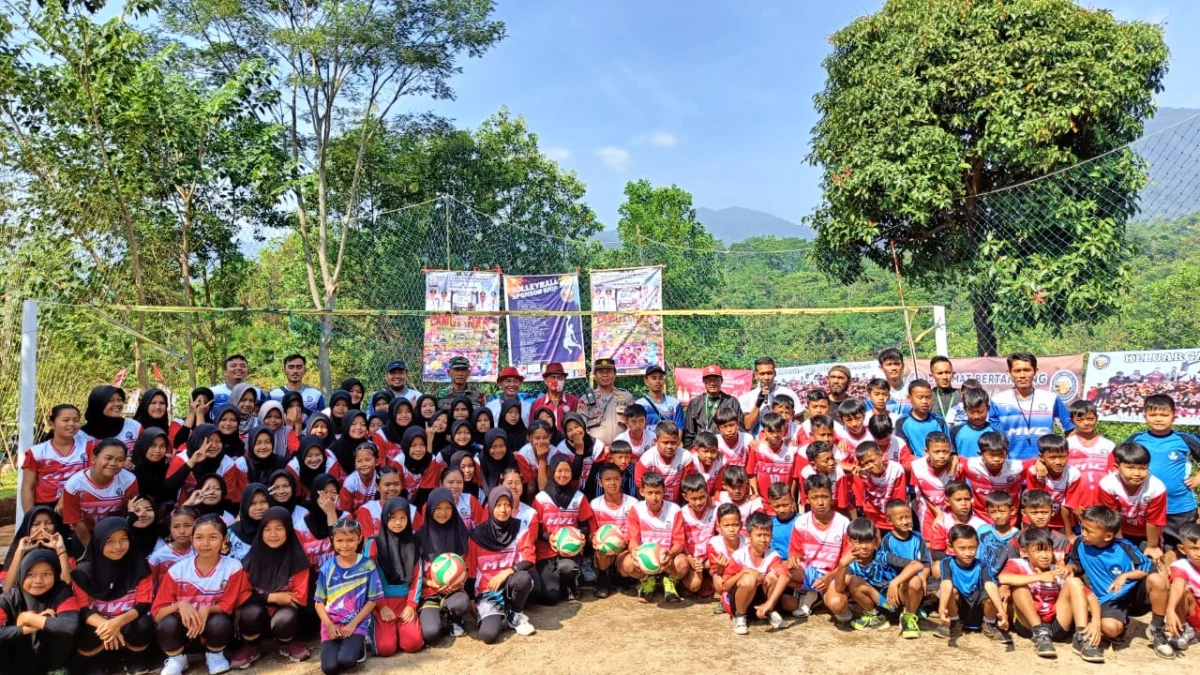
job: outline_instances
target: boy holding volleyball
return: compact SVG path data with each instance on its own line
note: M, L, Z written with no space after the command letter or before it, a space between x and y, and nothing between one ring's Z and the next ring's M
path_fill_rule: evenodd
M618 570L621 575L640 580L638 600L648 603L661 576L665 600L670 604L680 600L675 583L681 576L677 571L676 558L684 555L686 539L682 509L676 504L665 500L665 479L659 472L649 471L643 475L641 489L644 501L638 503L630 512L628 522L628 550L617 557ZM646 544L657 544L657 549L647 546L645 551L639 550Z

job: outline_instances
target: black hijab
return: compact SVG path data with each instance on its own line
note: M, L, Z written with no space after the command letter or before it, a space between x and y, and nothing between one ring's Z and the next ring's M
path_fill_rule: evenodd
M352 410L347 412L342 421L341 434L331 448L338 463L347 476L355 472L355 466L354 457L356 448L362 443L370 440L369 432L361 439L353 439L350 435L350 429L354 421L359 418L363 419L364 424L368 423L366 412L359 410Z
M475 527L470 534L472 540L482 548L488 551L496 552L504 550L516 540L520 532L520 522L515 516L516 502L510 490L502 486L498 486L488 493L488 507L489 513L487 521ZM496 505L500 499L508 499L513 508L513 512L508 521L502 523L495 518L494 514Z
M137 500L146 500L150 502L152 509L155 513L155 520L147 527L141 528L134 526L139 517L130 509L125 521L131 526L130 537L142 555L147 556L156 549L163 529L157 518L157 501L152 495L141 492L130 500L130 504Z
M483 443L484 437L487 432L480 432L477 430L478 422L481 416L487 416L491 422L489 431L497 426L495 418L491 410L486 407L482 407L474 411L471 420L472 442L478 445Z
M222 477L214 473L196 476L196 486L197 492L209 478L216 478L220 487L221 499L215 504L206 504L201 502L191 505L198 510L200 515L215 514L223 517L226 512L226 504L228 497L228 487Z
M408 500L402 497L395 497L388 500L382 508L379 533L375 536L377 557L376 564L382 575L384 581L390 585L409 584L412 580L413 570L420 557L420 545L414 533ZM392 533L387 524L392 514L397 511L402 511L408 518L407 526L400 534Z
M480 482L484 489L485 493L489 493L495 487L500 485L503 473L508 469L519 469L512 445L508 444L506 431L495 427L485 435L483 447L478 456L481 476ZM495 439L504 439L506 444L505 455L499 460L493 459L490 450Z
M17 546L21 539L29 536L35 516L43 512L48 513L55 527L55 532L63 537L64 545L69 556L77 559L81 557L83 553L82 546L75 540L72 530L64 525L61 518L51 505L39 505L25 512L19 526L15 532L3 562L3 569L8 570L12 574L12 561L15 556Z
M401 444L404 460L404 468L412 474L419 476L424 474L433 460L434 455L428 445L425 430L419 426L411 426L404 434ZM413 459L409 451L415 438L420 438L426 441L426 453L421 459Z
M348 402L351 409L362 410L362 403L366 396L366 392L365 387L359 378L350 377L343 380L339 389L346 392L350 397ZM353 395L351 389L356 386L363 393L363 397L357 405L353 401ZM330 405L332 405L332 396L331 401Z
M323 441L320 437L313 435L304 435L299 442L299 449L296 454L296 459L299 465L298 474L300 485L306 489L310 489L314 480L320 475L326 473L327 456ZM321 449L322 462L317 468L309 468L304 461L310 449L315 447Z
M473 439L473 423L469 420L457 420L451 425L449 437L450 441L448 445L441 450L440 454L444 462L449 465L454 454L461 451L469 452L474 456L478 454L479 448ZM472 432L472 440L465 445L459 445L454 441L455 432L459 429L465 427Z
M24 554L19 570L14 571L18 575L13 587L0 597L0 608L15 625L17 617L21 612L28 611L38 613L55 608L73 595L71 586L61 580L62 569L57 555L49 549L36 549ZM49 564L53 571L55 582L47 592L37 596L32 595L24 591L23 582L34 565L43 562Z
M280 401L284 418L286 425L287 415L287 411L290 404L294 402L299 402L302 416L304 419L308 419L308 412L304 405L303 397L300 393L284 388L284 393ZM331 427L331 437L336 429Z
M496 427L505 431L508 439L509 448L515 452L523 447L528 441L528 431L521 413L523 404L518 400L506 400L501 403L500 415L496 423ZM510 424L506 422L506 414L508 410L514 408L519 411L517 424ZM484 452L487 449L485 445Z
M310 432L315 423L319 421L324 422L328 432L324 438L316 436L321 441L323 449L329 449L335 441L340 428L332 422L329 416L322 412L315 412L307 420L304 429L306 435L315 435Z
M171 462L170 441L165 430L156 426L143 427L134 445L131 455L131 460L139 490L161 502L169 496L164 493L167 471ZM166 439L167 451L159 462L150 462L145 455L156 439L161 438Z
M374 392L371 396L369 407L373 412L377 403L380 399L384 400L390 405L394 400L396 398L394 393L387 389Z
M406 430L414 425L417 418L416 413L411 403L405 397L397 397L390 402L384 424L383 431L385 438L393 443L400 443ZM395 422L396 414L401 406L407 406L412 414L411 422L408 425L402 426Z
M571 461L561 453L551 457L548 467L548 482L544 490L559 509L566 509L577 491L570 486L570 480L566 486L556 484L555 477L558 466L565 463L569 465ZM572 476L574 479L574 473L572 469Z
M264 483L272 474L286 466L287 461L285 457L275 454L274 449L275 432L264 426L258 426L251 430L246 440L246 452L245 456L247 471L247 481L251 483ZM271 442L272 452L265 458L258 457L254 452L254 448L257 438L265 434Z
M273 520L281 521L286 533L285 543L277 548L272 548L263 541L260 527L242 564L249 582L253 589L262 595L287 590L294 575L310 567L306 553L295 532L291 516L287 509L281 506L272 506L266 511L261 520L262 525Z
M448 489L439 487L432 491L424 507L424 524L418 534L422 555L427 562L444 553L452 553L466 557L468 548L468 531L457 508L454 498ZM450 503L452 515L445 524L439 524L433 517L434 510L442 502Z
M298 502L298 486L296 477L287 469L282 469L276 471L271 474L265 484L268 486L268 498L272 507L279 507L284 509L289 513L293 512L295 507ZM270 489L281 476L289 482L291 489L291 495L289 499L285 501L278 500L275 496L270 493ZM262 522L265 522L266 516Z
M471 459L472 463L476 461L474 456L470 453L465 451L458 451L451 457L451 461L443 475L450 471L459 471L461 474L461 464L464 459ZM478 469L475 474L475 480L467 485L474 485L478 487L480 479ZM464 491L470 493L470 489L464 488Z
M241 413L233 403L227 403L217 408L212 418L215 425L219 424L222 417L227 413L233 413L238 426L233 432L228 434L220 432L218 425L217 432L222 444L222 451L225 456L235 459L245 455L245 444L242 440L239 431L242 418Z
M199 425L192 431L187 440L187 449L189 458L201 448L210 437L218 433L216 425L209 423ZM221 453L215 457L207 458L196 464L192 470L193 475L198 477L208 474L215 474L220 467L223 457Z
M101 385L94 388L89 394L85 412L85 424L81 425L81 430L93 438L98 439L113 438L118 436L124 427L124 417L115 418L104 415L103 411L114 395L123 391L117 387L109 385Z
M330 410L329 415L336 428L341 428L343 419L347 415L352 411L359 409L352 406L349 392L343 389L339 389L331 393L328 404ZM348 407L347 412L341 417L335 416L333 412L333 404L339 400L344 400Z
M427 418L421 414L421 409L425 400L428 399L434 403L435 411L434 415L436 416L438 410L436 398L427 394L425 394L420 396L414 405L414 424L418 422L427 427L433 416Z
M587 431L587 422L580 413L568 413L563 419L564 439L567 422L574 422L582 426L584 431L582 442L584 454L580 455L569 441L565 440L563 444L569 455L572 474L572 480L579 480L582 475L585 458L592 457L595 441Z
M456 395L455 396L447 407L447 410L451 413L452 419L454 410L459 403L465 403L468 415L465 419L471 420L474 414L475 407L469 395L464 392Z
M439 433L431 433L432 437L429 441L429 445L431 453L440 454L450 443L449 434L451 418L450 410L438 410L430 419L430 423L439 416L445 416L447 420L447 432Z
M325 538L329 536L329 526L325 512L318 506L318 497L320 490L331 483L340 489L341 483L331 475L322 473L315 478L304 506L307 511L305 518L311 532L318 538Z
M210 402L215 400L215 393L208 387L196 387L191 391L189 401L194 401L197 397L202 396L206 397ZM211 415L212 411L210 408L208 417L205 421L211 421L212 417Z
M117 517L106 517L96 524L92 542L93 553L89 554L89 560L81 563L71 574L72 582L89 596L100 601L109 601L121 598L137 587L140 581L150 575L151 571L147 563L147 557L152 551L142 551L136 544L131 526L125 519ZM120 531L124 531L129 538L130 544L124 556L119 560L111 560L103 555L103 548L108 539Z
M230 534L236 536L247 544L252 544L257 536L261 525L261 520L256 520L250 517L249 510L255 495L261 493L270 505L270 495L266 485L257 482L248 484L244 489L240 499L239 518L230 529Z
M139 401L137 409L133 417L134 420L140 423L143 429L150 427L157 427L163 429L170 429L170 403L169 398L163 390L157 388L153 388L148 390L144 393ZM148 410L150 404L155 396L162 396L166 403L166 412L163 417L155 418L150 416Z

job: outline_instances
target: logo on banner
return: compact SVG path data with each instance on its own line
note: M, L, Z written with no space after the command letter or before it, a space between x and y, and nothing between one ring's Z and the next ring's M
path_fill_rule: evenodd
M1068 370L1059 370L1054 373L1050 380L1050 386L1051 390L1064 400L1070 400L1076 397L1080 390L1081 385L1077 376L1072 372Z
M1096 354L1093 358L1092 363L1093 367L1103 370L1109 366L1111 362L1111 358L1105 354Z

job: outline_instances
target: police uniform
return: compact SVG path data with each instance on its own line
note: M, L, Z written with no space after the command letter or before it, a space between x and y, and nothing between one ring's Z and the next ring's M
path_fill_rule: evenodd
M481 391L467 383L466 388L462 391L454 389L452 385L438 389L435 394L438 408L448 408L459 395L465 395L475 409L485 406L485 397ZM462 368L469 368L469 362L465 357L455 356L449 360L449 369Z
M615 387L611 393L603 394L594 389L580 399L579 411L586 419L589 433L592 437L601 441L607 446L621 433L626 429L623 419L626 406L633 404L636 397L627 390ZM596 359L593 368L615 367L615 362L611 359Z

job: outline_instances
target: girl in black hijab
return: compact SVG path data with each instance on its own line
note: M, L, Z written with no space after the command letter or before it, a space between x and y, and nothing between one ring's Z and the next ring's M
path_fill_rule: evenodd
M418 398L414 407L415 418L414 423L419 423L427 427L438 410L437 399L431 395L425 394Z
M15 532L0 570L3 575L3 589L6 591L13 587L18 579L15 571L21 566L24 556L36 550L47 550L53 552L59 561L60 569L65 570L64 582L68 580L71 567L84 553L83 548L75 538L71 529L66 527L53 507L46 505L38 505L24 513L21 523Z
M345 415L342 423L341 434L331 447L334 456L344 475L349 476L355 472L355 451L360 444L368 438L367 414L359 410L352 410Z
M312 566L319 569L321 562L333 552L330 536L332 527L338 520L337 502L340 485L336 478L327 474L322 474L317 476L313 483L308 500L301 506L296 507L303 517L298 520L292 520Z
M548 426L550 430L551 434L550 442L552 446L556 446L562 442L564 437L557 425L557 419L554 411L547 408L540 408L534 414L534 418L529 427L529 431L532 431L534 424L540 423Z
M380 390L373 393L370 399L370 411L377 411L381 409L386 410L395 397L394 393L389 390Z
M351 398L349 392L340 389L331 393L328 404L329 408L329 415L334 425L334 428L341 428L343 419L348 412L353 409L358 410L351 405Z
M437 488L431 492L430 497L425 506L423 527L417 534L423 561L428 565L440 555L449 554L457 555L465 561L469 550L469 538L468 531L456 507L452 494L445 488ZM470 597L465 586L439 587L426 578L420 605L419 617L424 643L433 644L448 634L457 637L465 634L464 618L470 615L471 607Z
M450 443L449 437L450 413L448 410L438 410L429 420L426 429L429 439L430 450L435 454L441 455L445 449Z
M177 488L174 493L168 491L166 478L170 462L167 432L161 427L151 426L143 429L134 445L130 458L140 493L149 496L159 505L175 502L178 492Z
M131 445L140 429L139 425L131 420L127 421L121 414L118 401L122 407L126 400L125 392L117 387L109 385L96 386L90 393L84 415L85 421L80 430L94 439L116 438ZM127 440L124 433L127 425L134 428L128 429L133 433Z
M161 536L164 531L162 524L158 517L159 509L153 497L144 493L139 493L129 501L129 512L125 520L131 527L129 535L137 549L147 556L154 552L163 542ZM93 546L87 558L92 558L96 549Z
M237 610L238 624L242 638L246 643L236 656L248 661L258 649L257 644L265 637L273 638L280 646L280 652L294 662L306 660L311 653L303 645L292 643L299 630L303 608L308 604L310 569L309 560L294 528L291 514L283 506L272 506L263 514L257 535L242 562L251 590L251 598Z
M503 473L509 469L519 470L519 466L514 453L514 449L508 442L507 435L504 430L497 428L490 431L485 435L483 449L478 456L480 468L480 481L484 488L484 494L489 494L492 489L501 484Z
M264 426L259 426L251 430L246 440L247 451L245 456L237 461L239 468L243 469L248 483L265 483L270 476L277 471L286 467L288 461L285 457L275 453L275 432Z
M431 486L440 480L440 475L432 475L436 470L433 466L434 453L428 447L425 430L418 426L411 426L405 433L401 443L403 462L405 473L405 485L412 503L419 508L424 505Z
M64 609L63 605L74 608L72 586L62 580L62 569L56 554L48 549L37 549L25 555L18 569L8 572L16 576L14 586L0 595L0 663L5 664L5 672L24 675L44 675L52 671L65 669L75 652L75 637L79 622L79 612L73 609ZM46 615L47 610L54 610L54 615Z
M504 487L497 487L490 492L488 498L489 519L471 530L470 538L475 560L482 554L503 554L513 561L512 566L505 569L473 569L470 574L475 580L476 603L478 608L480 638L488 645L496 642L505 625L510 625L519 635L527 636L537 632L522 611L534 586L532 574L535 555L528 539L523 542L520 522L515 516L516 502L511 491Z
M350 377L343 380L339 389L345 391L349 394L350 409L364 410L362 405L365 395L365 388L362 382L358 378ZM371 411L365 410L369 413Z
M537 573L541 583L537 585L539 600L542 604L553 605L565 599L572 600L578 597L578 578L580 570L578 562L575 558L562 555L551 546L550 538L562 527L571 526L579 528L586 535L591 514L586 498L572 484L573 472L570 459L562 454L556 454L550 458L547 472L549 479L545 489L534 499L540 513L543 509L543 499L548 498L556 510L555 519L557 523L553 528L543 525L539 527L537 546Z
M296 477L289 470L283 469L272 473L265 483L268 487L268 495L270 499L271 506L283 508L290 514L300 502Z
M379 532L367 542L366 551L375 562L382 584L383 596L374 609L374 629L373 642L378 656L390 656L401 650L407 653L414 653L420 650L424 643L417 617L417 593L421 586L422 566L419 543L413 531L408 501L402 497L392 497L382 506Z
M199 476L196 481L197 488L184 504L194 507L201 516L212 514L220 516L227 526L233 522L234 518L227 510L227 486L221 476L213 474Z
M299 447L294 457L288 463L288 468L297 478L298 486L297 499L302 499L308 496L316 477L322 474L331 474L340 472L340 468L335 460L331 458L325 449L323 439L314 435L302 436L299 442Z
M249 552L250 548L258 534L260 528L262 516L271 505L268 487L262 483L251 483L244 488L240 499L238 520L229 528L229 541L230 549L228 555L237 560L242 560Z
M521 449L527 442L527 427L522 418L522 406L520 401L507 400L502 403L496 427L505 431L509 448L515 453ZM515 411L511 415L509 411Z
M217 408L212 417L217 428L217 432L222 444L222 451L225 456L235 460L245 455L245 444L240 435L241 414L236 405L227 403Z
M452 424L449 436L450 440L449 444L438 453L445 465L450 466L453 455L459 451L467 452L474 456L479 455L479 446L474 443L472 425L471 420L457 420Z
M128 672L143 671L152 666L146 650L155 638L155 626L149 612L155 585L146 559L150 552L141 550L135 542L133 528L123 519L109 516L95 525L91 559L80 564L71 574L82 621L79 629L77 647L87 664L87 670L114 671L122 660Z
M400 444L407 429L414 425L416 419L413 404L402 396L393 400L389 405L383 430L384 438L394 444ZM408 422L404 422L407 417Z
M494 416L491 410L485 407L481 407L473 412L471 426L473 443L482 446L484 437L486 433L497 426ZM485 417L487 422L482 422ZM484 427L481 431L480 427Z
M171 423L169 398L163 390L156 388L148 389L142 396L132 419L142 425L143 430L150 427L155 427L165 430L169 429ZM161 414L157 416L152 415L150 410L151 404L156 403L161 403Z

